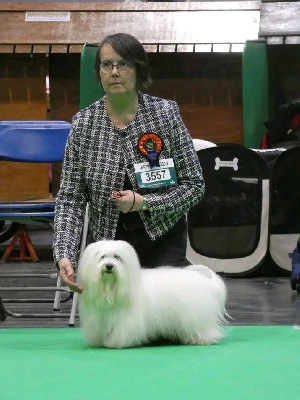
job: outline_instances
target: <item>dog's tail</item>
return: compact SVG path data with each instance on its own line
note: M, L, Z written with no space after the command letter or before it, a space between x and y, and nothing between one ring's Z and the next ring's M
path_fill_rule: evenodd
M217 299L220 306L221 313L220 317L222 324L226 323L227 319L227 318L231 318L226 311L225 306L227 295L227 289L224 280L218 275L213 271L207 267L202 265L192 265L187 267L187 268L198 272L203 276L209 279L211 284L214 289L215 295Z

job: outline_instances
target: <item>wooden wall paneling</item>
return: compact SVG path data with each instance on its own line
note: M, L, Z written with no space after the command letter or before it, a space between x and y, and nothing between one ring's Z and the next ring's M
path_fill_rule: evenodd
M199 51L212 51L216 44L243 44L245 40L257 39L261 1L229 1L227 2L147 2L68 3L14 4L0 5L0 25L3 29L0 50L2 45L33 45L33 52L43 51L38 46L51 46L52 55L56 52L80 52L84 43L97 43L107 34L122 31L133 34L143 43L150 54L155 56L158 49L165 51L167 55L174 56L174 52ZM224 108L231 119L231 112L234 108L238 110L236 121L232 121L230 125L234 130L235 140L240 141L241 132L239 131L241 103L239 97L238 80L218 80L207 75L211 68L211 59L207 66L202 54L199 63L196 55L175 59L180 64L175 68L164 63L164 54L159 54L161 66L156 62L154 69L154 84L151 93L176 100L185 111L192 135L220 133L210 128L200 130L197 121L198 110L214 107L214 120L218 123L223 123ZM50 72L51 105L50 118L70 120L72 115L77 111L75 79L71 84L72 78L52 79ZM26 11L57 12L70 12L70 22L25 22ZM54 100L53 93L59 93ZM216 111L220 109L219 117ZM208 117L207 122L212 120Z
M71 122L73 116L79 109L79 95L80 63L80 54L67 54L51 53L49 56L49 73L50 95L50 120L63 120Z
M259 35L264 37L273 36L298 35L299 37L300 31L300 1L290 1L290 2L274 0L269 2L262 1L261 8L261 15L260 22Z
M0 54L0 120L43 120L47 119L46 107L45 70L46 59L45 55L39 55L32 57L28 54ZM48 164L15 163L0 161L0 201L16 201L27 200L33 198L41 198L48 197L49 193Z
M20 54L29 53L29 55L32 51L32 46L34 45L28 44L19 44L15 45L15 47L14 52L17 53L22 53Z
M13 53L14 51L15 46L12 44L0 44L0 53Z
M298 98L300 98L300 54L299 45L291 45L287 46L281 45L283 46L269 46L268 49L269 65L271 73L271 88L274 100L275 109L285 102Z
M49 56L49 75L50 97L50 110L49 114L51 120L63 120L71 122L74 114L79 111L80 65L80 54L68 54L52 53ZM52 191L54 197L56 195L59 189L61 170L62 165L59 163L52 164Z
M0 161L0 202L11 201L22 201L36 199L47 198L49 194L48 164L17 163Z
M197 138L210 141L215 143L220 142L230 142L243 144L242 131L243 131L242 114L242 107L207 106L203 105L202 106L182 105L180 107L182 117L188 130L189 130L193 138Z
M32 50L32 51L35 55L36 52L37 54L40 53L48 54L50 49L50 45L46 44L47 45L42 45L34 44Z
M192 137L217 142L231 142L243 144L242 84L241 69L241 54L188 53L180 54L176 53L170 54L148 54L154 82L148 93L161 97L172 99L178 102L182 117Z
M55 45L51 45L51 53L67 53L68 51L68 45L64 44L57 45L53 44Z
M0 24L3 28L1 43L6 44L47 44L78 44L99 42L101 38L107 34L121 31L131 33L144 43L165 45L199 43L199 37L202 43L242 43L246 40L257 39L259 25L260 1L229 1L225 2L160 2L146 3L140 2L76 3L62 4L58 3L30 4L18 4L7 6L0 6ZM25 21L25 12L39 12L70 12L70 20L61 22L45 21ZM214 29L217 25L221 29Z
M53 197L56 197L57 193L58 193L60 185L60 181L62 168L62 163L53 163L52 166L52 183L51 192Z
M71 44L69 47L69 53L81 53L83 48L83 45L81 44L76 44L78 45L74 44L76 45Z

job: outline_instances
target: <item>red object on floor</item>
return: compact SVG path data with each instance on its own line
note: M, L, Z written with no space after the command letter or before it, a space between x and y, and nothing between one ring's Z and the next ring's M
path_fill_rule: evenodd
M261 149L268 149L269 144L270 140L270 134L268 131L263 137L263 139L261 145Z
M32 243L27 230L26 225L21 224L19 230L15 234L11 242L5 252L0 261L5 262L10 260L23 261L33 261L37 262L39 259ZM19 256L10 257L10 255L19 240ZM26 254L26 248L28 251L30 255Z

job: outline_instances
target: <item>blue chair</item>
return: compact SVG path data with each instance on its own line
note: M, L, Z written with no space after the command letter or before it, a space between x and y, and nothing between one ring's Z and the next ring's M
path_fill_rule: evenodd
M69 125L70 127L70 123L66 121L54 120L25 120L27 121L17 120L12 121L10 120L1 120L0 123L0 132L8 127L19 125L26 126L32 125L37 126L35 125L44 126L51 126L53 125L57 126Z
M0 131L0 160L12 162L49 163L62 162L64 155L64 151L67 139L70 129L70 124L66 123L65 124L44 126L28 124L26 125L11 125ZM37 261L39 260L29 237L26 224L34 222L43 222L52 225L54 217L55 199L50 198L26 202L10 202L0 203L0 221L6 221L19 222L21 225L1 259L2 263L8 259ZM18 240L20 241L20 257L10 257L10 254ZM26 256L26 248L28 249L30 256Z
M51 163L63 161L65 147L71 124L68 123L45 126L29 124L20 124L11 124L11 125L0 131L0 162L4 160L10 162ZM0 203L0 221L8 221L20 223L20 227L2 257L1 261L14 260L26 260L39 261L38 257L28 234L26 225L35 222L41 222L53 227L54 214L55 210L55 199L52 199L49 192L49 198L36 200L27 202L10 202ZM55 290L55 296L53 309L58 311L60 304L62 291L69 292L68 288L62 288L60 276L58 275L56 287L36 288L38 290ZM4 308L3 302L0 295L1 320L5 319L7 314L16 317L24 317L24 314L14 314ZM18 241L20 242L20 253L19 257L10 257L11 252ZM57 314L44 314L42 315L30 314L30 316L35 317L57 316ZM65 302L70 299L70 295L62 301ZM66 317L69 315L59 314L59 317ZM22 299L22 302L30 302L30 300ZM21 275L15 274L14 277L24 277ZM26 248L30 255L26 256ZM42 303L46 300L42 299L38 301ZM0 288L2 291L6 288Z
M4 130L8 128L17 127L24 127L28 128L33 127L47 128L60 127L71 127L71 123L64 121L49 120L41 121L33 121L35 120L29 121L6 121L2 120L1 122L0 120L0 133Z
M21 124L27 125L28 124L69 124L67 121L57 120L1 120L0 123L0 125L15 125L16 123Z

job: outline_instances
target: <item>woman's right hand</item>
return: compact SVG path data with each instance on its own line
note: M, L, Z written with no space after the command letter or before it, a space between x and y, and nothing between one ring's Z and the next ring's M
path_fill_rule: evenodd
M78 285L75 281L75 277L74 270L73 266L69 259L65 258L62 258L58 263L59 268L60 272L60 275L62 279L69 288L73 291L80 293L82 293L83 289L83 288Z

